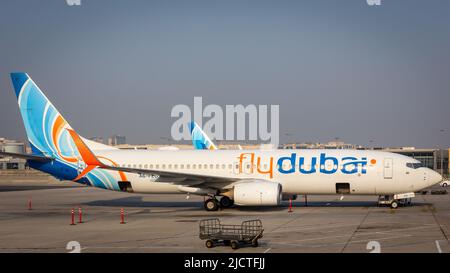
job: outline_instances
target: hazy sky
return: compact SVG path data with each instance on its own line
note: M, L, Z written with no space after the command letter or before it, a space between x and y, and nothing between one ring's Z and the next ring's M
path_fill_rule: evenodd
M450 0L382 0L382 6L369 7L364 0L257 1L133 0L82 0L82 6L73 7L66 5L65 0L28 1L18 0L3 0L0 6L0 137L25 139L25 134L9 76L12 71L27 71L73 127L84 137L123 134L130 143L162 142L161 137L169 137L171 125L176 120L169 116L173 106L179 104L193 105L193 96L203 96L203 104L280 104L280 141L328 141L338 137L346 142L367 145L371 139L376 146L412 146L423 147L450 146Z

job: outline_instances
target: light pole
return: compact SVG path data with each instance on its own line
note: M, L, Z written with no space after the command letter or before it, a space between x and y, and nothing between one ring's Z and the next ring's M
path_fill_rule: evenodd
M342 146L339 148L339 143L338 143L340 139L339 137L335 137L334 139L335 141L336 149L342 149L344 148Z
M440 163L441 167L440 167L441 169L441 177L443 177L443 160L444 162L443 157L443 149L439 148L440 152L440 161L441 165ZM441 134L444 135L445 129L440 129Z
M374 142L371 138L369 141L369 146L371 150L374 150L373 143Z
M291 138L289 138L293 135L290 133L286 133L284 134L286 137L286 141L288 145L287 146L288 148L290 144L291 145L291 149L294 149L294 145L296 144L292 143L291 142Z

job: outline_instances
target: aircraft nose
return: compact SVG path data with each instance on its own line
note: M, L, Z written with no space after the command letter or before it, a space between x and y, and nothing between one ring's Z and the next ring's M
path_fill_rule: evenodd
M443 177L437 172L433 170L429 170L427 175L427 179L430 185L433 185L438 183L442 181L443 179Z

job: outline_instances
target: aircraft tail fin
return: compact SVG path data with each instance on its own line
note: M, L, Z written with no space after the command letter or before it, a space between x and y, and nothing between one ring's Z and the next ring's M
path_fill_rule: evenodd
M219 149L216 146L210 139L202 129L198 126L196 122L189 122L189 124L188 125L191 133L192 141L194 148L198 150L215 150Z
M56 158L71 163L77 163L79 155L75 145L67 130L72 128L70 125L27 73L19 72L10 74L17 99L27 136L29 142L32 150L32 154ZM105 148L106 145L98 144L88 140L89 145L97 146L94 148Z

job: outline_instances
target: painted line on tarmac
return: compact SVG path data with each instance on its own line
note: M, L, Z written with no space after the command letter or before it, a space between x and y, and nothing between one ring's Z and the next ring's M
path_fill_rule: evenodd
M291 219L273 228L269 231L265 232L268 233L276 232L276 230L280 229L297 220L303 220L303 217L306 215L311 214L316 210L319 208L313 208L305 212L304 214L304 211L302 211L293 219ZM296 212L295 214L297 214Z
M91 247L86 247L82 248L83 250L88 249L161 249L165 248L170 249L192 249L192 247L174 246L112 246L110 247L106 246L104 247L100 246L89 246Z
M442 253L442 250L439 243L439 240L437 240L435 241L438 252L438 253Z
M414 227L399 229L395 229L383 231L365 232L360 232L354 236L361 236L375 234L387 234L391 233L409 231L418 230L431 228L435 228L435 225L433 224L425 224L424 226L418 227Z
M273 242L270 244L275 245L279 245L297 247L324 247L336 245L344 245L348 242L341 242L326 244L311 245L299 244L291 243L277 242ZM380 241L383 240L388 240L404 238L408 237L412 237L412 235L402 235L398 236L394 236L379 238L375 239ZM363 239L365 240L356 240L351 242L354 243L358 243L371 241L367 239Z
M281 229L297 229L302 231L311 229L315 230L324 229L329 229L345 227L353 227L359 225L357 224L337 224L333 225L329 225L319 226L315 225L301 226L287 226L279 227L280 231L276 231L272 233L287 232L285 231L281 231ZM335 232L334 229L333 232Z
M341 253L343 253L352 240L354 236L355 236L358 231L362 226L369 216L370 212L371 212L371 208L370 207L367 211L366 215L363 217L359 224L356 228L352 233L345 244L341 250Z
M407 231L425 229L430 227L432 225L427 225L429 226L419 227L414 227L395 230L389 231L367 232L362 234L358 234L353 237L355 237L371 235L378 234L387 234L399 231ZM319 240L329 239L335 239L343 237L347 237L352 234L346 234L344 235L340 235L321 237L317 237L299 240L295 242L321 241ZM374 238L377 240L382 240L394 238L398 238L409 237L414 236L410 234L400 234L402 235L380 238ZM369 239L361 239L359 240L352 240L351 243L360 242L364 242L368 240ZM343 243L337 243L340 244L345 244ZM291 245L295 245L297 244L293 244ZM288 244L289 246L289 243L285 243ZM276 244L278 243L273 243ZM282 244L284 243L279 243Z
M443 236L447 241L448 243L449 239L443 227L443 225L441 225L437 217L436 213L436 209L433 204L434 210L431 209L430 211L433 217ZM423 194L422 197L425 202L429 202L426 199L426 198Z
M365 236L379 234L387 234L395 232L406 231L417 230L429 228L434 225L430 224L429 225L422 227L415 227L400 229L389 231L384 231L368 232L357 234L353 237ZM295 242L321 241L319 240L329 239L336 239L338 238L351 236L351 234L343 234L345 235L325 236L317 237L299 240ZM400 236L392 237L394 238L411 237L409 236L413 236L409 234L401 234ZM367 239L363 240L350 241L352 242L367 241ZM384 238L379 238L381 239L377 239L377 240L381 240Z

